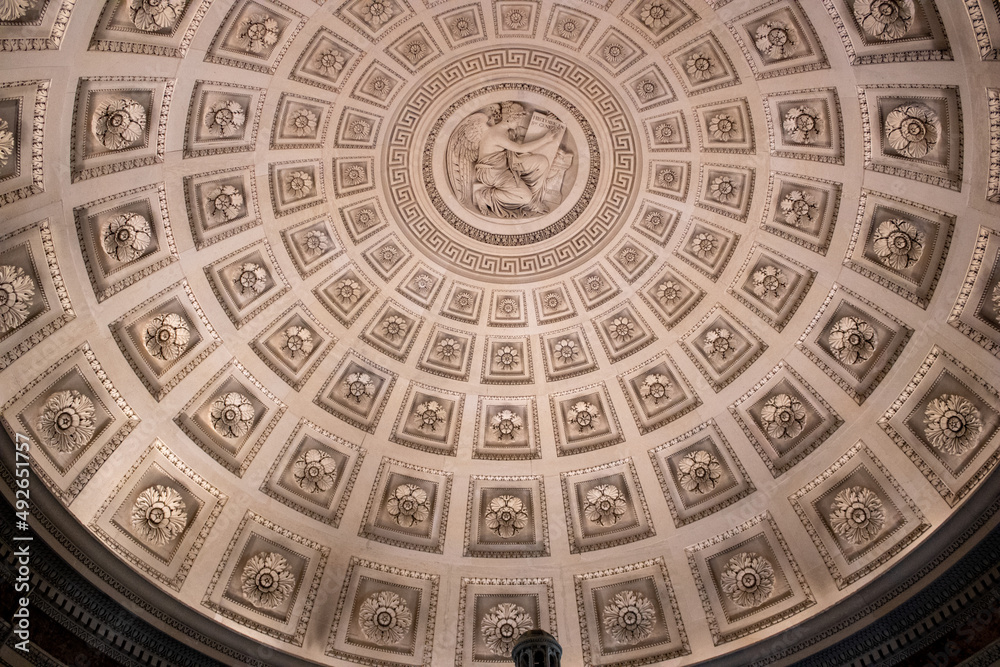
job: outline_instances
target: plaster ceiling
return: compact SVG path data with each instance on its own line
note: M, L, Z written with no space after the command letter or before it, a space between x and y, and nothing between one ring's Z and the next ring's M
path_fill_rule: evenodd
M994 45L1000 34L996 2L913 0L616 0L612 2L355 0L158 0L0 0L0 338L3 425L32 439L37 479L126 566L205 617L285 653L325 664L497 665L521 631L538 626L559 636L569 665L690 664L765 641L864 589L953 516L995 466L1000 445L996 355L1000 353L1000 102Z

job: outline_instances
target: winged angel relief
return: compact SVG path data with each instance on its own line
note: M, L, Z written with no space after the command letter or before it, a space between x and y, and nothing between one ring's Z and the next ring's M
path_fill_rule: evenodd
M562 146L567 127L554 116L541 111L528 112L521 103L506 101L498 104L492 104L465 119L456 129L449 140L447 154L449 179L454 193L461 203L487 216L510 219L533 217L547 213L561 203L564 189L568 188L566 173L573 163L573 154Z

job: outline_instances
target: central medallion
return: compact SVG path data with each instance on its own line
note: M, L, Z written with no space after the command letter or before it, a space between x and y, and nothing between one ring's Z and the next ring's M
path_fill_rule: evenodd
M447 165L449 181L454 196L464 207L483 216L503 220L532 218L549 213L560 205L573 184L576 173L574 142L562 120L554 114L529 104L508 99L479 109L463 120L450 136L447 148Z

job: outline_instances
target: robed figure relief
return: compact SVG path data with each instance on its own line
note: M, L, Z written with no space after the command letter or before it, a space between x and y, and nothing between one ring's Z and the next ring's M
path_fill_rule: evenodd
M521 103L506 101L491 105L465 119L452 134L448 144L448 174L454 194L462 204L490 217L507 218L527 218L544 214L561 204L564 189L570 186L564 182L566 172L573 163L573 154L562 145L566 130L565 125L553 115L540 111L528 112Z

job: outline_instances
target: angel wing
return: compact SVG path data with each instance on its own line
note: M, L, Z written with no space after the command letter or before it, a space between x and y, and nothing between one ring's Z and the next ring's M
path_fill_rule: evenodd
M469 203L471 199L475 170L474 166L479 157L479 150L480 142L487 127L488 118L484 113L476 113L462 122L453 133L449 141L447 150L448 172L449 180L456 197L463 203Z

